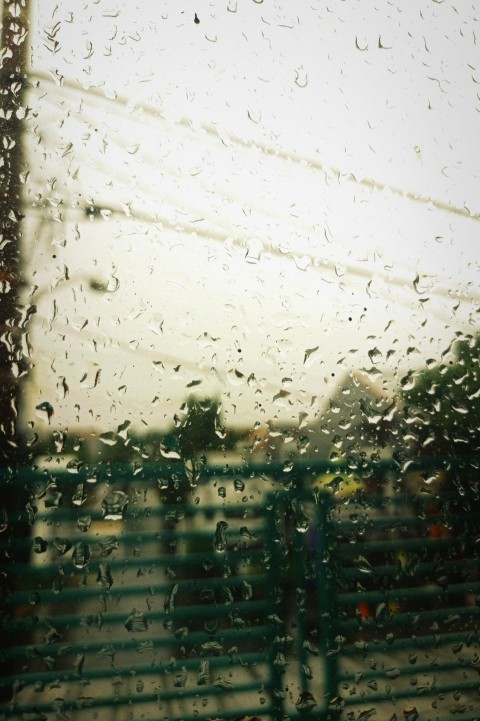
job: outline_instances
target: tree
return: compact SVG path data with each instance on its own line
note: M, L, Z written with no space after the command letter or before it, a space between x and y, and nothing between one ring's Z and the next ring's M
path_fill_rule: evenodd
M410 437L414 443L415 451L421 455L461 456L480 452L480 334L454 341L449 349L443 355L444 359L449 354L454 356L450 360L409 374L403 379L401 395L404 405L404 415Z
M218 448L221 444L221 438L217 435L220 405L217 400L209 398L201 400L191 395L186 402L186 415L177 430L181 455L184 460L196 458L201 453Z

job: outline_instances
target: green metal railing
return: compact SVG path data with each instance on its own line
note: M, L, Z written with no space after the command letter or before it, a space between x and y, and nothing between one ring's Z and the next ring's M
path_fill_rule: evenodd
M3 562L1 718L83 718L108 707L115 718L189 719L235 719L246 714L273 721L297 717L313 719L368 717L369 709L402 702L415 709L427 700L438 708L435 719L475 719L480 690L480 521L475 458L458 463L380 464L279 463L201 468L200 477L192 479L181 464L146 466L138 472L126 467L81 468L78 473L25 471L3 477L3 494L22 488L28 507L13 509L0 541ZM333 474L355 481L350 496L323 488ZM414 472L431 476L432 467L442 473L442 488L429 488L415 481Z

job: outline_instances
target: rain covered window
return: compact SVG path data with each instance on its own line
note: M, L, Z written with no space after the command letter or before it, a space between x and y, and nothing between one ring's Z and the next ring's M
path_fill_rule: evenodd
M480 215L478 162L480 82L478 7L431 0L410 3L237 1L3 0L0 54L0 719L7 721L77 721L94 718L280 721L284 719L476 719L480 705L480 487L480 301L477 241Z

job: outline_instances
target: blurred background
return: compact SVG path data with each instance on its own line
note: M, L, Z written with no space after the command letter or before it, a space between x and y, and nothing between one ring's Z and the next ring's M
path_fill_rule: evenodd
M280 701L310 719L308 682L316 676L327 706L334 703L335 674L328 660L346 649L348 683L364 667L367 640L382 645L380 668L406 661L405 647L390 649L389 623L403 624L399 644L407 641L415 608L426 618L415 626L426 645L438 643L431 631L457 631L454 660L449 646L439 658L447 672L456 669L449 692L463 691L461 671L478 668L478 569L478 454L480 450L480 303L478 243L480 180L476 158L480 106L476 8L423 0L413 5L315 2L291 4L264 0L202 2L6 0L2 1L0 220L0 436L3 629L7 639L0 665L14 698L4 718L70 718L56 696L56 671L72 689L95 677L97 701L115 673L143 699L142 673L147 679L145 703L165 699L164 718L180 717L184 711L172 705L195 665L196 681L184 699L188 712L207 721L222 705L210 706L200 717L188 700L209 684L208 657L229 665L216 641L217 627L249 654L260 636L262 647L242 677L249 700L269 688L276 720ZM335 626L330 596L321 594L333 578L346 597L345 631ZM345 578L323 570L337 541L349 558ZM156 697L150 676L160 668L174 686ZM223 676L212 693L230 698L229 719L239 710ZM414 685L402 671L396 690L408 703ZM214 608L199 622L188 615L199 599ZM429 655L421 667L428 693L436 692ZM310 670L304 655L318 640L322 651ZM254 600L254 616L242 618L236 604ZM151 646L136 646L138 635L149 629ZM199 594L198 584L211 576L216 583ZM415 721L416 706L405 705L404 718ZM268 659L273 679L261 676ZM142 667L136 653L152 653ZM333 520L341 530L329 536ZM255 638L241 639L245 627Z

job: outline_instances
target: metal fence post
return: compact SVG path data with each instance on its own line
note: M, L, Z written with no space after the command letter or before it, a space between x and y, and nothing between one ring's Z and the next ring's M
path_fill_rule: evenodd
M319 555L317 570L317 597L319 616L320 646L325 665L325 700L327 705L337 694L338 679L337 668L338 664L336 655L331 653L335 642L335 631L337 608L334 572L335 565L335 547L336 543L334 526L331 516L333 504L331 494L327 493L319 493L317 497L316 512L320 543L318 551Z

